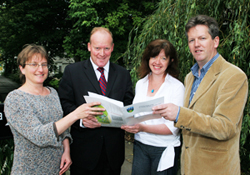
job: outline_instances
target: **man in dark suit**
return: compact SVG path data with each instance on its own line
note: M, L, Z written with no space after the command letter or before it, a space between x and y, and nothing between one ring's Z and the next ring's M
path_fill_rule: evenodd
M90 52L90 59L72 64L66 67L62 78L58 90L63 110L65 116L69 113L85 102L83 96L88 94L88 92L92 92L100 94L104 94L108 97L117 100L122 101L124 105L128 105L132 103L133 95L131 78L129 72L124 68L109 61L114 47L112 33L107 28L97 27L92 30L90 37L90 41L88 44L88 49ZM71 134L73 138L73 142L71 145L71 156L73 164L72 165L70 171L72 175L80 174L93 175L119 175L124 161L124 131L119 128L102 127L93 116L88 118L74 123L71 128ZM101 77L105 77L106 82L105 89L106 92L102 92L100 87L99 80ZM98 68L104 68L104 75L98 71ZM85 112L89 112L87 108Z

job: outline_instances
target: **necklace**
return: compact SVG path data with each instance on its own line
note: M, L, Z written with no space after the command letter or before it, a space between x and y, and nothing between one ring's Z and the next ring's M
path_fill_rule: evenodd
M150 75L150 80L149 80L151 83L151 88L153 89L150 90L151 94L152 94L158 90L164 81L166 79L160 80L161 81L159 84L159 80L156 85L155 83L153 88L152 86L153 86L152 82L152 78Z

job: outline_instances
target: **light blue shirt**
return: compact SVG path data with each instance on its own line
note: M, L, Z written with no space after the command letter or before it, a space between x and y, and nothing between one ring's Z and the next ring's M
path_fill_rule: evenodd
M190 103L202 80L209 69L214 62L219 56L218 52L213 58L204 65L200 71L200 77L199 74L199 67L197 63L191 68L192 73L194 76L194 80L191 91L190 96L189 103Z
M200 77L199 74L199 68L198 63L195 63L191 69L192 73L194 76L194 80L191 91L189 101L189 105L191 101L192 100L194 95L198 88L202 80L207 72L214 62L219 56L219 53L217 53L213 58L204 65L200 71ZM180 106L176 117L175 123L176 121L177 123L178 119L180 110Z

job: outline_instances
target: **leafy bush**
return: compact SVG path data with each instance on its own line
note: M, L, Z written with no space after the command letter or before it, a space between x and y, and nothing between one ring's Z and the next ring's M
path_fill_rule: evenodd
M14 144L13 139L6 139L4 140L0 140L0 174L3 175L8 175L10 174L13 161L14 153Z

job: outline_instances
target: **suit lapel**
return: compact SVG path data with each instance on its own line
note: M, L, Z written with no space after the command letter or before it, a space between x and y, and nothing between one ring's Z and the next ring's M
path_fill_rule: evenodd
M90 61L90 59L89 59L85 61L83 67L84 65L84 72L86 76L89 80L89 81L98 93L98 94L102 94L100 86L95 73L92 65Z
M202 80L192 100L189 105L189 108L193 108L192 107L197 100L206 92L208 91L208 90L213 84L216 80L221 70L220 68L222 64L223 60L223 59L220 55L215 62L212 65ZM189 95L190 95L191 90L190 88ZM191 83L191 87L192 89L192 85Z
M117 77L117 71L114 66L113 63L110 62L110 66L109 71L108 79L106 91L106 96L110 96L109 95L112 89L114 83Z

